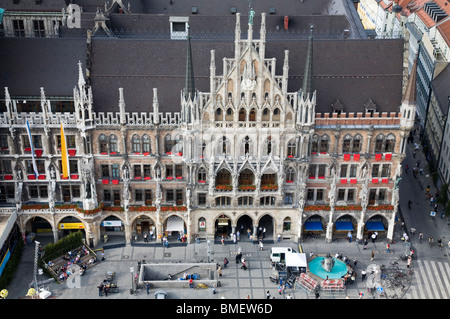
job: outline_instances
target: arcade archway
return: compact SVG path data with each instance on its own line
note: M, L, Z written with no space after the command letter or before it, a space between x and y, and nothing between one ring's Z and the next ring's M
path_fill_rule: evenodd
M146 215L141 215L136 217L132 224L132 241L137 242L148 242L155 241L158 237L156 225L152 218Z
M107 236L107 242L112 243L125 242L125 233L124 224L119 217L111 215L105 218L104 218L100 225L100 230L101 238L104 242L105 238L105 233Z
M238 240L250 240L251 236L253 232L253 222L252 218L247 215L242 215L237 221L236 227L236 231L239 231L240 235Z
M267 214L266 214L259 219L257 230L257 236L255 240L261 239L266 240L273 240L275 226L274 228L274 221L273 217Z
M215 224L215 237L219 238L223 237L226 239L231 235L232 231L231 223L231 219L227 216L223 214L216 219Z

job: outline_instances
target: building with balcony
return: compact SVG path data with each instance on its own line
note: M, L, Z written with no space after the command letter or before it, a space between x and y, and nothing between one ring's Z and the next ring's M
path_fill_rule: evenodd
M285 18L251 11L245 18L239 12L233 13L232 38L195 33L207 19L190 15L185 39L171 39L170 18L166 16L166 33L114 31L114 23L144 22L146 15L127 13L124 7L120 13L86 12L92 19L92 29L86 28L86 38L32 39L4 38L0 40L11 49L1 53L0 58L10 62L2 71L1 85L5 88L5 97L1 101L0 131L2 174L2 215L16 214L21 232L51 230L55 240L71 229L83 229L90 244L96 246L105 232L123 236L124 242L131 243L147 232L158 242L165 236L176 238L181 232L190 243L197 237L210 239L248 230L255 241L264 233L266 239L302 240L307 233L314 232L328 241L353 231L359 240L375 229L388 240L392 239L398 203L398 189L407 136L414 123L415 101L407 93L402 98L402 40L371 40L343 32L350 26L328 17L311 16L305 33L303 24L293 35L276 27ZM63 128L69 160L69 177L62 174L61 124ZM35 70L35 78L24 76L21 70ZM290 16L288 24L300 23L301 18ZM378 59L381 53L390 54L390 59ZM31 131L31 142L26 130L27 120ZM335 23L326 30L324 20ZM33 157L39 174L34 174ZM226 28L230 19L222 18ZM11 53L21 51L20 57ZM28 45L34 50L23 50Z

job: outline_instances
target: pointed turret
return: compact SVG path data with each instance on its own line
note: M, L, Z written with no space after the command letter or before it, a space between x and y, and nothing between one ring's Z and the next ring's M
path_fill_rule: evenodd
M195 94L195 85L194 74L192 57L190 30L189 25L188 28L187 45L186 66L185 84L184 91L184 97L187 101L187 99L194 100Z
M160 124L159 123L159 105L157 92L157 88L153 88L153 123L156 125Z
M313 26L311 25L310 29L310 33L309 40L307 56L305 66L303 82L302 89L303 94L303 98L306 99L309 93L310 96L312 92L312 76L313 44Z
M125 104L123 92L123 88L119 88L119 100L120 118L120 123L122 124L126 124L126 123Z

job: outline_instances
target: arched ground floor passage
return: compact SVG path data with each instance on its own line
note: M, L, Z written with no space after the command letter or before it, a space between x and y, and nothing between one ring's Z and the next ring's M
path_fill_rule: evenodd
M67 235L71 232L81 230L85 235L87 243L92 247L119 242L129 244L133 243L158 244L162 243L164 236L170 242L192 243L202 240L212 240L220 242L223 236L225 243L233 243L236 236L236 241L251 241L256 242L260 239L267 241L289 240L294 242L317 238L322 238L329 241L339 238L346 238L350 232L353 240L364 238L369 239L373 233L377 232L377 239L392 239L393 220L388 213L371 215L366 217L363 223L359 218L360 214L342 214L333 218L330 225L329 214L322 212L300 216L296 210L274 211L251 211L247 210L230 212L208 211L191 211L190 214L184 213L157 214L153 212L144 212L139 214L109 213L94 219L82 219L78 215L74 216L67 215L63 216L42 214L34 216L26 215L19 215L21 230L28 233L53 234L55 241ZM108 236L105 244L105 235Z
M331 232L334 239L344 238L348 240L356 240L358 232L358 223L361 222L351 215L344 215L335 220L332 227ZM328 229L327 220L321 215L317 214L309 217L303 222L302 239L316 239L322 237L326 237ZM386 239L389 221L383 216L377 215L368 219L364 224L361 235L362 235L362 239L371 239L374 233L377 239Z

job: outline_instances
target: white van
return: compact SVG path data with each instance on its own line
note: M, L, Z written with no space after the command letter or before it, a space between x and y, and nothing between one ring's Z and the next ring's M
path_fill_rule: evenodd
M271 250L270 260L273 262L277 263L278 262L285 263L286 259L286 254L295 253L296 251L289 247L273 247Z

